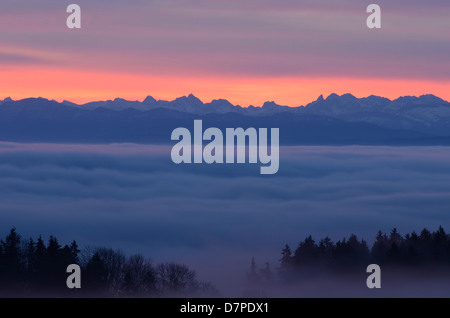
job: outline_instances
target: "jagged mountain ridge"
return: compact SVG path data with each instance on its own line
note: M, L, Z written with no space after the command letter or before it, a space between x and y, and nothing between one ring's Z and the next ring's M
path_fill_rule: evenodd
M450 103L432 95L425 95L418 97L402 97L392 101L386 98L371 96L359 99L349 94L341 95L332 94L325 99L322 95L315 101L305 106L293 107L281 106L273 102L267 102L261 107L251 106L247 108L236 106L223 99L205 103L192 94L169 101L159 101L150 96L141 101L129 101L118 98L114 100L93 102L79 105L66 101L60 103L42 98L30 98L17 101L7 98L0 102L0 140L15 141L104 142L150 142L165 143L170 142L170 131L177 127L190 127L194 119L202 118L206 125L222 128L231 127L279 127L282 135L281 142L289 144L448 144L450 134Z
M279 105L272 101L265 102L261 107L250 106L246 108L232 104L224 99L213 100L209 103L204 103L193 95L180 97L172 101L157 100L148 95L142 102L136 101L129 101L118 98L114 100L94 102L78 105L66 101L61 104L87 109L95 109L101 107L116 111L120 111L130 108L142 111L146 111L158 108L168 109L195 114L221 113L222 114L230 112L240 113L252 116L259 116L283 112L304 113L325 116L352 122L366 122L393 129L409 129L439 135L450 135L450 103L433 95L423 95L419 97L409 96L402 97L392 100L383 97L371 96L364 98L357 98L350 94L338 95L333 93L324 99L322 95L315 101L303 106L291 107Z

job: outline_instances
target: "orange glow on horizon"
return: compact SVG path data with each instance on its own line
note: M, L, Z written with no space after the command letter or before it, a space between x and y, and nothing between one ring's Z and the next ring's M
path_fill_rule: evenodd
M59 101L66 100L80 104L92 101L113 99L118 97L130 100L137 100L142 101L146 96L150 95L157 99L170 100L192 93L206 103L214 99L226 99L235 105L240 105L244 107L251 105L260 106L266 101L274 101L280 105L297 106L305 105L315 100L322 94L325 98L332 93L342 94L350 93L360 98L372 95L376 95L392 99L408 95L419 96L425 94L433 94L448 101L450 97L449 83L440 81L428 81L412 79L342 78L325 77L321 78L301 78L219 77L215 78L207 77L167 77L150 75L146 76L130 74L116 74L54 69L28 68L7 69L0 72L0 100L9 96L15 100L32 97L42 97Z

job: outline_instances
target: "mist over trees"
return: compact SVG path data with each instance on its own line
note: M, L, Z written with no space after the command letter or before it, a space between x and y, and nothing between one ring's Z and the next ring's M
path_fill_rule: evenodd
M266 292L272 289L302 282L305 278L310 279L329 277L346 277L352 275L358 276L362 287L366 276L366 267L370 264L378 264L383 269L392 269L392 272L400 273L404 270L409 270L409 273L426 273L427 277L431 277L443 274L448 275L450 268L450 235L440 226L437 230L432 232L425 228L419 234L414 231L403 236L394 227L389 234L378 231L373 244L369 246L366 241L353 234L346 238L334 242L327 236L317 241L310 235L298 243L297 247L293 250L287 243L281 250L277 268L273 272L267 263L263 266L259 267L253 257L246 275L248 280L244 296L254 297L267 296Z
M185 265L172 262L155 263L149 259L139 254L127 256L122 251L104 247L86 247L81 251L76 241L63 245L52 234L46 241L41 237L24 239L13 227L6 236L0 239L0 297L220 297L220 293L212 283L200 281L195 271ZM418 233L412 232L402 236L395 227L388 234L378 231L372 245L353 234L334 242L327 236L317 241L310 235L299 242L295 249L286 244L281 248L278 264L272 267L268 261L259 265L253 257L246 272L247 276L241 296L248 297L270 297L276 288L285 288L303 282L324 281L324 277L335 277L345 280L352 275L357 277L358 285L365 289L366 267L370 264L379 264L384 271L391 267L398 273L406 269L415 273L412 278L425 274L429 277L447 277L450 269L450 235L441 227L432 232L425 228ZM65 271L69 264L78 264L81 269L81 289L69 289L66 285L66 280L70 274ZM412 276L404 276L409 280Z
M292 251L288 243L282 248L278 271L281 276L289 272L300 272L304 269L310 267L341 271L346 270L352 271L356 267L366 264L375 263L379 265L392 265L413 267L420 266L450 265L450 235L440 226L437 231L431 232L425 228L418 234L414 231L403 236L394 227L388 235L378 230L373 244L370 248L366 241L353 234L346 238L339 240L335 243L328 237L315 241L311 235L300 241L296 249Z
M5 297L106 297L157 297L210 296L218 295L218 291L211 283L199 281L196 272L185 265L171 262L155 264L150 260L139 254L127 256L121 251L110 248L98 247L94 248L88 247L82 252L75 241L67 245L62 246L56 237L50 236L47 243L40 236L36 239L23 239L13 227L7 236L0 241L0 296ZM81 289L69 289L66 285L66 280L70 273L66 273L66 269L69 264L79 264L81 269Z

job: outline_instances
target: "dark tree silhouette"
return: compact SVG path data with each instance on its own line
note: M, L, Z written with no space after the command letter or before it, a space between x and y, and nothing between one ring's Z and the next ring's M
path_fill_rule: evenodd
M313 239L311 235L304 239L304 241L299 243L299 245L294 254L294 267L300 267L306 265L313 265L318 259L318 248Z
M287 243L283 249L282 249L281 253L282 257L279 259L280 265L278 269L278 275L279 275L281 279L285 280L289 279L289 276L293 268L293 261L292 252L288 244Z
M372 258L381 264L385 263L386 259L386 253L388 249L388 240L387 236L380 231L378 231L374 245L372 247L371 254Z
M160 264L156 267L156 271L158 279L158 288L162 294L175 295L183 295L188 294L195 290L197 286L196 275L195 271L191 270L186 266L170 262Z
M1 281L4 285L11 289L15 289L23 283L22 280L21 274L23 270L23 265L21 251L21 236L17 233L15 228L12 228L9 233L6 237L4 241L0 241L2 247L1 262L2 264ZM21 282L14 286L13 285L14 282Z
M84 277L86 277L84 285L90 294L96 296L107 296L108 286L106 275L106 269L104 263L100 257L99 253L94 253L90 258L85 266Z
M157 274L156 270L153 265L150 261L145 259L142 255L137 254L130 257L126 263L125 267L124 284L124 293L129 296L157 295L156 285L157 281Z
M50 235L47 246L40 235L35 242L32 238L21 241L21 237L13 227L7 237L0 241L0 296L31 296L106 297L144 297L176 295L218 295L217 289L210 283L197 280L195 271L184 265L173 263L165 263L154 266L150 260L146 259L141 255L134 255L127 258L121 251L108 248L86 248L85 252L81 254L76 241L62 247L56 236ZM68 274L65 270L69 264L80 264L82 273L82 290L72 290L67 288L66 281Z
M373 263L385 266L392 265L414 267L421 266L421 268L432 267L438 270L448 270L450 266L450 236L441 225L437 231L431 232L427 229L423 229L419 235L415 232L402 236L395 227L388 236L378 230L375 240L370 250L365 240L359 240L353 233L348 239L344 238L334 244L328 236L320 240L318 246L310 235L300 243L293 256L287 244L281 251L282 256L278 272L279 280L284 281L300 276L298 274L310 275L317 272L310 270L325 269L343 273L343 271L353 271L357 268ZM292 260L294 266L288 267Z
M323 261L331 261L331 260L333 256L334 249L334 245L331 239L328 236L323 239L320 240L318 248L320 257Z
M248 282L253 283L257 282L259 280L259 276L257 270L257 266L254 257L252 257L252 259L250 267L250 271L248 274L247 272Z
M341 241L338 241L334 249L333 258L334 262L340 266L352 271L356 267L364 263L369 259L370 253L366 243L363 239L360 243L356 235L352 234L347 241L345 238Z

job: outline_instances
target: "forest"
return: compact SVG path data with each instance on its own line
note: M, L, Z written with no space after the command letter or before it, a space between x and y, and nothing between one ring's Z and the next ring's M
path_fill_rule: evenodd
M140 254L127 256L122 251L104 247L86 247L82 252L75 241L63 246L55 236L51 235L46 243L40 235L37 239L23 239L13 227L6 237L0 240L0 297L221 297L221 293L212 283L199 280L196 271L185 265L172 262L156 263ZM247 274L247 280L242 282L242 293L237 297L270 297L270 290L282 288L304 282L305 278L342 277L355 274L365 276L365 268L370 264L379 264L384 271L389 268L414 270L418 273L450 276L450 236L441 226L432 232L425 228L419 233L414 232L401 235L395 227L388 235L379 230L372 245L353 234L334 243L328 236L316 242L310 235L300 242L294 251L287 243L282 249L278 264L272 269L268 261L259 269L253 257L248 270L243 269L243 274ZM79 264L82 275L82 288L69 289L66 285L68 274L65 270L69 264Z
M211 283L199 281L196 272L185 265L169 262L155 264L150 260L139 254L127 256L121 251L110 248L98 247L94 248L88 247L82 252L75 241L67 245L62 246L56 237L51 235L46 243L40 235L37 239L23 240L20 234L13 227L7 236L0 242L0 297L173 297L215 295L219 292ZM81 288L69 289L66 284L66 279L70 274L66 273L66 269L69 264L78 264L81 268Z
M389 235L379 231L371 248L364 239L359 240L353 233L348 239L344 238L334 243L328 236L317 242L310 235L301 241L293 252L287 243L281 251L280 266L279 270L283 273L290 271L301 271L304 267L326 268L340 271L347 270L351 271L356 267L373 263L386 266L393 265L399 266L416 267L443 265L450 265L450 235L440 226L437 231L431 232L425 228L418 234L414 231L403 236L394 227Z
M415 296L430 295L448 297L448 282L450 278L450 236L441 225L437 230L432 232L425 228L419 233L414 231L402 236L395 227L387 234L379 231L374 238L374 242L369 246L366 240L360 239L354 234L334 242L327 236L317 241L310 235L300 241L294 250L287 244L282 247L278 265L273 271L267 261L264 266L259 267L253 257L247 272L248 281L244 295L250 297L270 297L271 292L287 290L293 295L311 296L313 291L309 287L317 287L314 292L319 293L320 296L329 295L340 297L344 295L370 296L375 294L367 294L366 279L369 275L366 269L369 264L376 264L380 266L383 279L386 283L383 291L384 295L406 296L411 295L406 286L414 286ZM345 289L341 288L342 284L346 285Z

